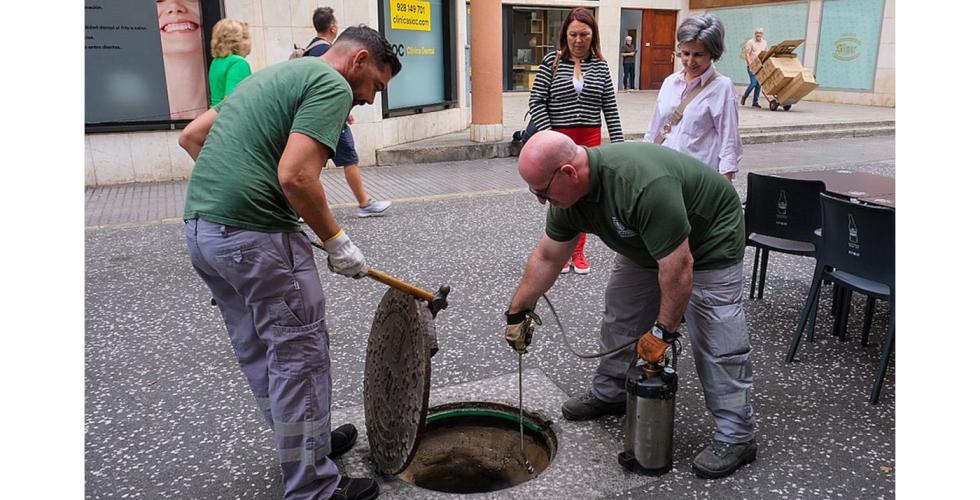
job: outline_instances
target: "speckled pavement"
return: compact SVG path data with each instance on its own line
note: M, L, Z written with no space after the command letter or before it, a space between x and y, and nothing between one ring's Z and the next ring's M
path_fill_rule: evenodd
M888 317L888 304L877 305L870 347L861 347L858 336L863 318L863 300L855 295L847 343L830 337L829 293L824 294L814 343L803 342L794 364L782 363L813 271L814 260L772 253L765 300L746 301L755 377L753 400L758 417L759 460L726 479L702 481L691 472L690 461L710 436L712 428L690 356L681 354L673 472L655 479L624 474L615 460L623 439L622 417L606 417L590 423L568 423L558 417L560 401L587 389L596 361L580 360L565 349L545 305L538 307L545 322L525 360L525 405L552 417L559 427L558 459L539 481L488 495L468 495L472 498L849 498L893 498L895 494L895 376L890 368L878 406L867 404ZM224 327L206 289L188 262L181 224L164 222L86 230L85 498L281 498L282 488L271 434L260 417L232 353ZM526 258L542 232L545 209L527 193L509 192L400 202L384 219L356 219L350 211L338 211L338 219L375 267L430 290L446 282L453 286L449 307L436 320L441 347L432 364L432 403L479 400L514 403L517 362L502 337L502 312L521 275ZM324 256L316 257L327 296L334 386L333 425L354 421L362 434L358 445L339 462L347 473L368 475L362 409L363 352L376 305L385 289L370 280L351 280L327 272ZM595 351L603 292L613 254L594 238L587 247L594 273L562 276L549 293L578 350ZM383 498L445 498L450 497L382 478ZM857 170L894 175L894 160L872 160L846 165ZM751 249L745 259L746 277L751 270ZM744 175L736 185L744 198ZM821 168L841 168L840 161Z

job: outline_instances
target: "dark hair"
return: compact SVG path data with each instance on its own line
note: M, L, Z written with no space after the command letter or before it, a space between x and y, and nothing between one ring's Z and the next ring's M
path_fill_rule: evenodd
M375 62L379 66L384 65L388 66L391 70L392 77L396 76L401 70L401 64L390 43L377 31L363 24L356 26L352 26L344 30L338 37L334 45L349 43L355 44L368 50Z
M599 33L596 21L593 15L588 9L581 7L576 7L569 13L564 22L561 29L561 34L559 38L559 49L562 60L571 56L568 47L567 36L568 28L572 21L579 21L589 26L592 31L592 35L591 52L595 54L600 60L604 60L600 48Z
M322 33L328 30L336 21L333 8L329 7L321 7L316 9L313 14L313 25L317 33Z

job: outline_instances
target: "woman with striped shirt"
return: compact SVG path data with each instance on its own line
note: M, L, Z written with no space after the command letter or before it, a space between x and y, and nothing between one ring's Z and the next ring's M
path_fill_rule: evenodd
M547 54L540 64L531 92L529 102L530 113L538 130L555 130L572 138L576 144L589 147L599 146L601 142L601 115L604 114L611 142L623 142L624 138L617 107L615 91L608 65L601 53L597 23L589 10L580 7L572 10L563 23L559 40L559 51ZM577 274L587 274L591 270L584 253L586 234L582 233L572 257L571 263L566 263L561 272L566 274L573 266Z

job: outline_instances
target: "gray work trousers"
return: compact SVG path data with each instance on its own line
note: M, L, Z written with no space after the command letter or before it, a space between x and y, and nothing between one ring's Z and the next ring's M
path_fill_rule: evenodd
M187 221L185 229L189 255L194 268L209 288L220 310L240 366L267 422L273 430L287 499L315 499L329 497L340 483L338 467L330 458L330 421L331 381L328 338L325 320L325 299L308 237L302 232L280 233L257 232L195 219Z
M692 353L708 409L713 415L716 427L714 439L731 443L747 442L754 437L755 417L749 398L752 379L750 356L751 350L742 303L743 271L741 262L728 268L694 271L692 296L684 314ZM657 319L660 302L658 270L640 266L623 256L617 254L606 290L604 315L601 328L601 349L607 350L623 344L650 330ZM612 402L625 400L625 374L636 351L628 348L602 359L593 378L592 391L601 400Z

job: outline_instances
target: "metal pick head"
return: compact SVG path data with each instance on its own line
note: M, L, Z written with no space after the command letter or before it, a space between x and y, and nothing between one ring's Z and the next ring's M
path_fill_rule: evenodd
M449 285L442 285L433 297L432 301L429 303L429 307L432 313L433 318L437 315L439 311L448 307L448 303L447 299L451 289Z

